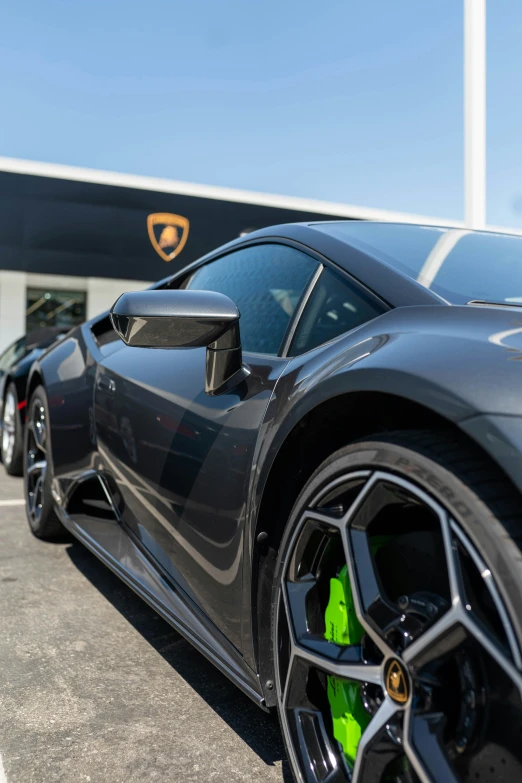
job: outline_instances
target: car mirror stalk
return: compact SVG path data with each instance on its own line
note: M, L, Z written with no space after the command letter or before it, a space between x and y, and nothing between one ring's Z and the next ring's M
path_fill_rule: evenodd
M212 395L217 395L231 388L248 376L249 372L243 365L239 326L239 310L238 317L222 335L215 341L207 346L206 361L205 391Z
M147 348L175 348L206 347L206 366L205 389L208 394L216 395L236 385L250 373L243 365L239 325L240 313L235 304L225 295L210 291L192 291L150 290L123 294L112 307L110 316L113 327L123 342L129 346Z

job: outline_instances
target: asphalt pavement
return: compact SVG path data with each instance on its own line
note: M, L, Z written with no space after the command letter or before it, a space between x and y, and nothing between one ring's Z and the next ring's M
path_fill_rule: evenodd
M260 710L78 542L44 543L30 535L22 503L22 480L8 477L0 467L0 783L81 783L142 783L271 782L291 781L276 719Z

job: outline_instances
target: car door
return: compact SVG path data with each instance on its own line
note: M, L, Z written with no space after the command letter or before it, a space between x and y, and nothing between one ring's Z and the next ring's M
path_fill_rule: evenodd
M235 387L215 396L205 393L205 348L147 349L126 346L104 359L98 367L95 394L95 420L99 453L119 507L123 524L169 575L220 628L234 644L240 648L243 529L246 499L258 429L278 378L287 362L279 353L291 330L292 321L320 268L317 259L283 243L256 244L229 252L196 269L183 283L183 288L218 291L230 297L241 311L240 328L244 363L251 373Z

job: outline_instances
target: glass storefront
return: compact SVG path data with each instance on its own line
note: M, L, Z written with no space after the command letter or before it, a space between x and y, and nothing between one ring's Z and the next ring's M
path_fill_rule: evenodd
M27 288L26 332L42 327L53 326L70 328L83 322L86 318L86 292L54 290L40 288Z

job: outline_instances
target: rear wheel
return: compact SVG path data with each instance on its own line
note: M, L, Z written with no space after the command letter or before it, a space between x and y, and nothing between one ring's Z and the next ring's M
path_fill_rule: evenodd
M66 531L55 512L51 489L52 477L52 461L47 398L44 387L38 386L31 396L28 407L28 416L25 429L24 458L24 471L26 510L27 517L31 530L36 537L44 539L52 539L64 536Z
M519 496L490 463L451 436L427 433L389 433L342 449L327 460L311 478L294 507L279 553L275 576L273 631L278 709L290 761L296 781L350 781L354 783L494 783L522 780L522 665L520 623L522 616L522 565L519 543L522 526Z
M4 401L2 416L2 427L1 450L2 459L6 472L10 475L18 476L22 475L23 463L23 442L22 425L20 413L18 409L18 398L15 384L11 382L8 386Z

